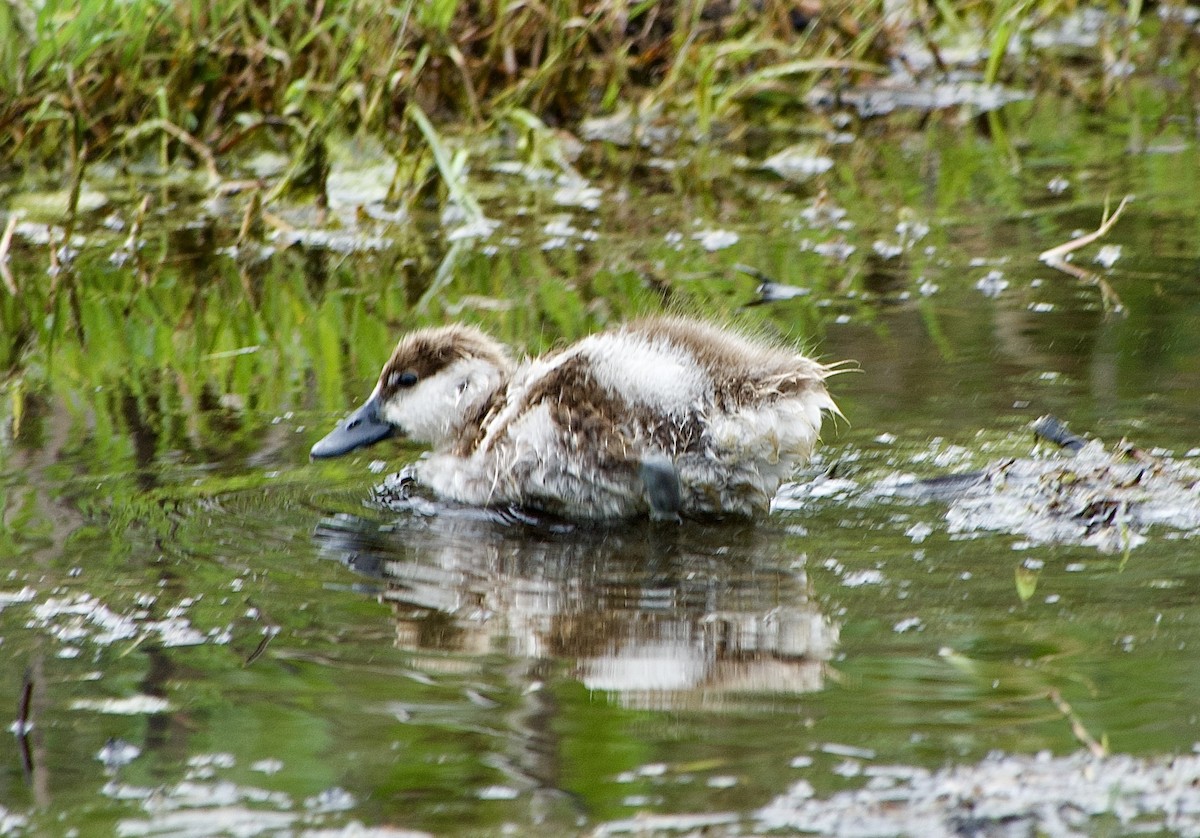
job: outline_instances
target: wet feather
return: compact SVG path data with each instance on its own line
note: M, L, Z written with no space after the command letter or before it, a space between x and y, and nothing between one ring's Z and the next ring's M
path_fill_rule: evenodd
M678 317L657 317L635 321L538 358L515 362L508 350L476 328L457 326L420 330L401 338L366 406L386 427L363 445L394 432L431 445L433 450L415 466L417 480L443 499L471 505L513 505L586 520L647 515L651 510L642 465L654 461L656 479L673 465L677 475L679 512L685 515L750 515L767 510L778 487L813 454L824 414L839 412L824 383L833 371L790 347L755 339L704 322ZM350 424L349 420L314 447L313 456L329 456L357 446L353 441L330 442Z

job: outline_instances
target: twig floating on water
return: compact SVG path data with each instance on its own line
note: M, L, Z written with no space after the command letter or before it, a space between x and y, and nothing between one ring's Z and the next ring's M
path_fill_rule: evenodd
M1056 706L1066 719L1070 721L1074 736L1096 757L1101 758L1109 755L1109 750L1107 746L1094 738L1081 722L1071 706L1064 700L1058 690L1051 690L1048 697Z
M274 626L268 626L256 647L244 661L243 667L248 667L263 655L267 647L274 637L278 632L278 627Z
M1100 227L1092 233L1083 235L1043 252L1039 256L1039 260L1056 268L1066 262L1066 256L1106 235L1115 223L1128 203L1133 199L1133 195L1126 195L1121 201L1116 210L1109 216L1106 209Z
M32 701L33 681L32 672L27 670L24 677L21 696L19 703L16 723L14 729L18 736L23 737L27 735L31 727L30 716Z
M19 742L23 772L27 782L31 782L34 771L33 754L29 735L32 725L30 718L32 711L32 698L34 683L33 669L29 667L25 671L17 718L13 730Z
M1122 200L1116 210L1109 216L1106 208L1100 227L1092 233L1081 236L1056 247L1045 251L1039 255L1039 260L1048 265L1080 280L1093 283L1100 288L1106 311L1111 310L1123 312L1125 308L1119 297L1103 277L1096 273L1070 263L1066 257L1071 253L1093 242L1107 234L1114 224L1127 204L1134 198L1127 194Z

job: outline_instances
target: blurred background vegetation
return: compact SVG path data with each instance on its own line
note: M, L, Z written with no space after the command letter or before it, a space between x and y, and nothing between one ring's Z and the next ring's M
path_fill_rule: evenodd
M9 416L33 416L26 399L53 379L82 405L115 380L140 409L104 412L119 424L166 397L193 419L171 425L175 447L190 428L194 445L235 445L236 434L197 434L201 408L224 412L318 408L335 412L373 373L399 329L450 318L474 319L531 352L639 311L665 306L740 316L812 343L832 318L878 319L877 298L926 297L920 289L948 246L982 237L973 252L1039 252L1061 235L1043 190L1047 178L1116 167L1121 155L1195 132L1199 35L1193 8L1182 3L946 2L517 0L420 2L271 0L47 0L0 4L0 203L6 207L0 245L0 368ZM1162 195L1186 194L1196 173L1145 155L1137 161ZM737 269L742 262L797 290L780 303L752 309L757 280ZM1103 194L1066 192L1075 223L1088 228L1101 213ZM1033 212L1033 225L963 221L981 200L1002 217ZM945 356L955 351L931 304L920 304L925 326Z
M1139 2L1102 4L1097 43L1045 62L1035 52L1037 39L1065 23L1078 28L1077 3L1063 0L1002 0L998 2L858 2L785 0L555 0L551 2L431 0L427 2L248 0L220 3L179 0L50 0L6 3L0 9L0 154L5 167L59 169L86 150L91 159L116 156L132 163L150 149L203 166L264 141L309 154L330 130L373 133L398 154L421 139L413 120L417 108L436 123L484 129L497 127L513 111L525 110L547 125L571 129L583 118L632 107L712 130L713 120L728 120L723 130L746 131L732 123L763 120L766 105L775 111L803 106L814 84L850 86L900 70L939 75L969 67L986 83L1061 89L1097 106L1138 69L1162 75L1165 61L1182 97L1194 86L1197 35L1187 5L1163 3L1151 13Z

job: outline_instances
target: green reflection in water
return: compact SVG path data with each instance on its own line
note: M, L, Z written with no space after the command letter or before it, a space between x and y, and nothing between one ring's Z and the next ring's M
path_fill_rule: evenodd
M277 830L361 821L449 832L517 827L553 834L640 812L750 811L804 777L821 795L862 782L842 770L844 748L871 750L874 760L929 765L974 760L991 750L1072 752L1080 744L1047 693L1057 689L1089 730L1119 751L1150 754L1187 750L1195 739L1194 591L1189 542L1160 529L1125 560L1073 545L1020 546L1012 535L952 536L939 505L821 497L752 527L690 527L668 538L643 531L548 533L491 521L364 509L369 457L308 465L308 446L365 394L401 330L447 319L475 321L515 346L535 353L645 310L683 308L802 339L827 359L856 358L863 370L834 382L849 423L837 423L809 476L832 470L864 485L893 471L937 473L1030 453L1025 424L1044 410L1067 416L1076 428L1187 452L1197 426L1196 149L1126 155L1163 111L1149 98L1116 104L1105 125L1069 102L1038 101L1005 110L1006 143L945 117L913 132L898 122L866 123L823 181L796 187L736 166L724 149L686 149L675 167L653 166L646 153L597 151L580 163L606 196L595 212L556 206L539 187L495 176L483 210L502 224L490 239L456 248L415 228L381 251L344 253L299 243L260 259L230 255L238 215L158 217L135 264L109 261L121 239L92 218L73 271L52 292L45 249L22 239L13 255L22 295L0 294L0 508L0 547L8 557L0 611L0 682L35 685L28 777L17 754L0 773L3 803L42 830L108 834L125 824L213 810L218 789L231 810L281 817ZM1107 241L1123 250L1107 277L1129 314L1106 314L1098 291L1037 264L1036 253L1098 223L1105 194L1140 196ZM757 282L733 266L749 264L806 294L750 308ZM95 757L113 736L142 749L130 764L108 771ZM102 702L140 697L167 701L167 709L124 716ZM1030 558L1038 562L1034 592L1022 602L1013 575ZM975 287L993 269L1009 283L995 300ZM419 453L403 445L371 452L396 466ZM737 233L735 245L708 252L709 232ZM799 624L825 639L826 647L795 645ZM1061 196L1046 188L1056 175L1071 184Z

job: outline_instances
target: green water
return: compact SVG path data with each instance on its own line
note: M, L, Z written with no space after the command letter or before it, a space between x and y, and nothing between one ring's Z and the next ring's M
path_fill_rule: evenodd
M51 276L49 248L21 227L11 265L20 293L0 292L0 684L12 720L29 685L28 735L11 737L0 775L0 834L286 834L358 824L448 833L572 834L646 815L711 815L732 831L753 831L755 811L802 779L822 796L863 783L846 764L968 764L991 752L1069 754L1083 746L1067 715L1047 696L1057 690L1087 733L1116 752L1146 757L1191 752L1200 719L1196 551L1191 532L1154 526L1138 548L1109 554L1079 543L1032 543L1014 532L951 533L944 503L867 497L856 491L897 471L931 477L1033 452L1030 420L1054 412L1080 431L1191 459L1200 426L1200 294L1196 282L1200 154L1153 96L1096 115L1055 98L1011 105L985 125L950 113L859 124L854 142L830 147L834 168L810 182L791 185L739 158L760 159L797 139L783 130L733 145L684 145L670 155L591 144L575 166L597 191L595 205L555 197L562 184L490 164L521 155L506 148L480 153L471 182L495 231L451 242L430 207L394 224L346 214L323 225L347 236L352 248L301 243L232 254L242 205L204 206L180 183L97 172L92 186L111 201L84 219L72 273ZM736 320L800 341L825 360L853 359L861 370L831 381L846 419L827 424L820 458L802 478L833 474L857 488L799 500L754 524L556 528L500 522L480 513L385 512L362 503L381 476L416 458L420 449L395 443L334 463L309 464L308 447L366 393L399 332L416 325L466 319L533 354L634 314L667 307ZM1137 195L1110 235L1075 256L1118 297L1038 263L1037 253L1099 225L1106 199ZM755 306L757 281L734 268L741 263L809 293ZM137 255L115 260L141 193L153 197ZM109 740L137 749L132 758L99 758ZM1102 244L1121 248L1110 268L1092 262ZM301 229L312 219L296 207L286 221Z

